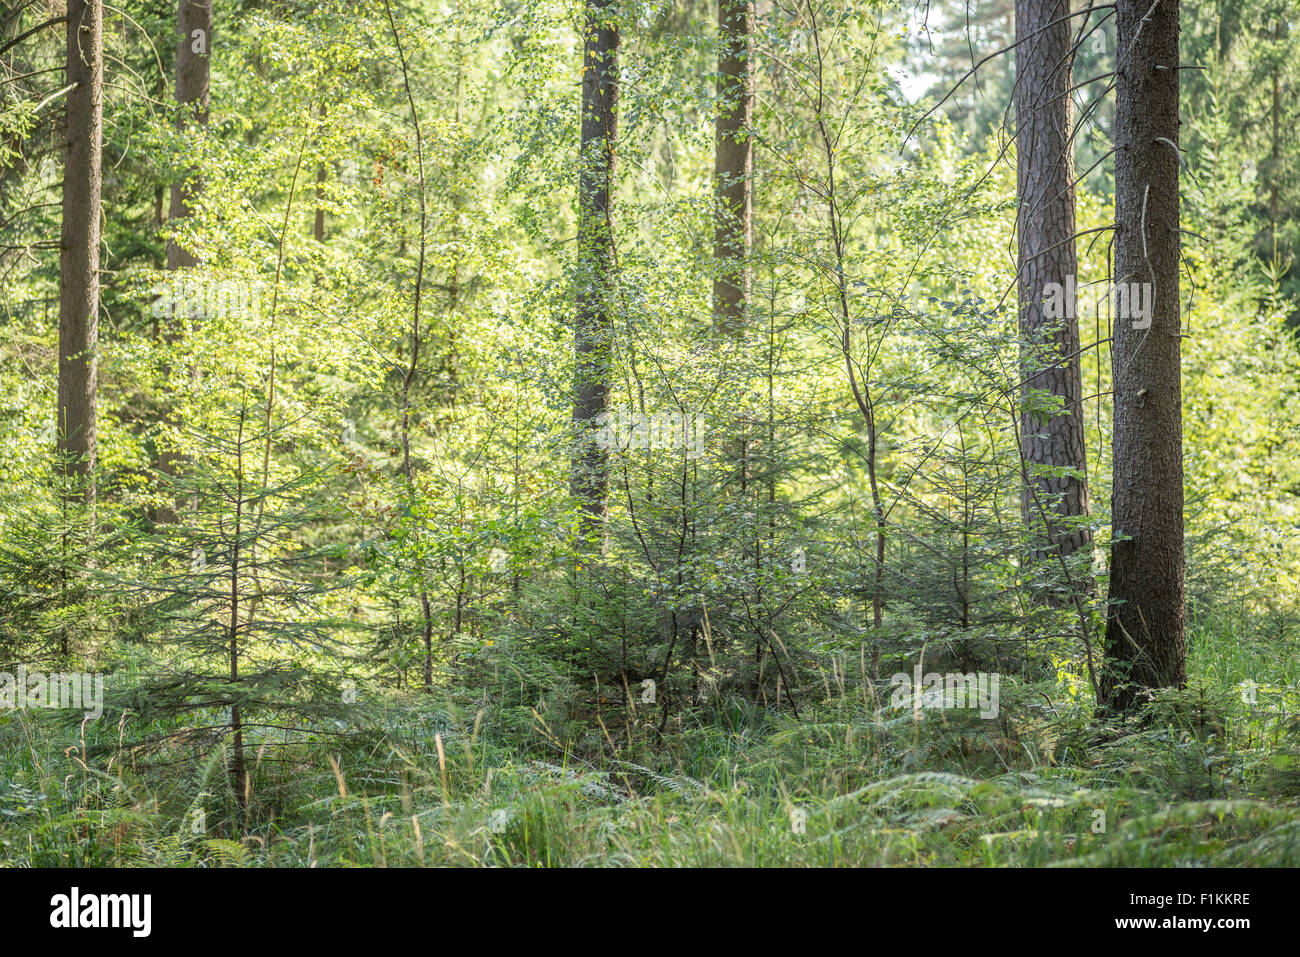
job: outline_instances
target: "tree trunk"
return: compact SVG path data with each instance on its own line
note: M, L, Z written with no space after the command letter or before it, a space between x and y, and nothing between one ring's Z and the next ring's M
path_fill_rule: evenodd
M422 286L427 254L428 212L426 196L427 183L423 158L423 134L409 79L409 68L389 0L383 0L399 59L404 90L411 115L416 148L419 219L418 258L412 304L410 364L402 380L400 432L402 445L402 472L410 511L414 514L417 491L413 477L413 464L411 454L411 401L412 385L420 368ZM422 572L419 596L423 618L423 643L424 647L423 684L426 693L433 689L433 666L431 602L425 578Z
M94 501L97 428L97 339L98 279L101 203L102 94L102 3L98 0L68 0L66 82L75 85L67 97L60 265L60 319L57 439L61 473L82 483L86 501Z
M316 178L316 205L313 229L313 237L316 242L324 242L325 234L325 211L322 204L324 199L325 185L327 180L326 166L322 163L318 166Z
M749 260L752 242L752 189L753 149L749 133L753 117L752 41L754 26L753 0L718 0L718 113L715 125L714 218L715 227L714 256L717 272L713 284L712 309L714 330L726 336L743 339L752 283L752 271ZM741 416L740 432L730 444L730 457L738 464L739 491L742 498L748 494L750 482L751 415ZM755 555L759 552L756 536Z
M1279 71L1276 66L1272 72L1272 107L1271 111L1272 121L1272 142L1270 178L1271 187L1269 204L1272 239L1272 254L1274 265L1278 260L1279 195L1279 179L1281 174L1280 161L1280 82Z
M324 207L325 187L327 180L327 171L324 159L317 166L315 198L316 202L315 214L313 226L313 237L316 242L324 242L325 234L325 211ZM324 127L327 114L326 104L321 102L319 112L320 118Z
M1022 380L1021 439L1028 481L1022 491L1022 511L1027 526L1034 529L1046 514L1046 545L1033 553L1039 562L1059 553L1066 556L1090 544L1092 535L1086 528L1070 528L1071 521L1089 515L1078 318L1070 292L1076 288L1077 274L1070 97L1073 30L1068 18L1069 0L1016 0L1017 35L1030 37L1017 47L1015 88L1018 208L1018 282ZM1034 411L1044 397L1035 393L1060 397L1064 406L1059 414L1044 415ZM1037 475L1043 467L1077 469L1079 477ZM1052 283L1064 308L1058 313L1046 305Z
M209 59L211 36L211 0L177 0L177 41L175 71L175 95L182 108L177 123L182 132L191 124L206 126L209 115ZM173 183L170 189L169 220L173 224L192 215L202 185L196 170L188 170L180 182ZM173 236L166 243L166 268L170 271L193 268L198 259ZM164 476L174 477L180 468L181 457L165 446L159 453L155 468ZM159 524L174 524L186 503L178 498L175 509L166 504L153 510L152 519ZM181 323L173 322L164 329L163 338L169 345L179 341ZM175 428L180 424L176 409L173 405L164 412L164 421ZM174 318L181 319L187 310L177 303Z
M1112 351L1114 401L1112 526L1118 540L1113 547L1109 613L1105 644L1107 663L1100 686L1100 704L1117 711L1133 709L1144 689L1185 684L1183 506L1180 361L1178 88L1178 0L1118 0L1118 37L1115 277L1117 282L1152 283L1153 295L1149 329L1127 316L1115 317Z
M244 438L245 412L241 411L236 448L236 481L233 519L234 531L231 548L230 585L230 615L228 633L229 676L233 695L238 693L239 684L240 632L239 614L240 610L241 538L243 524L244 484ZM248 780L245 760L241 709L237 698L231 701L231 728L233 733L231 770L233 795L240 812L241 829L246 833L248 826ZM248 629L252 630L252 617L250 613Z
M753 148L748 134L753 114L753 86L750 62L754 21L753 0L719 0L718 113L715 134L715 225L714 256L720 273L713 283L713 317L716 330L738 335L742 330L751 292L751 270L748 262L752 240L752 190Z
M178 0L177 20L179 35L176 52L176 99L183 106L179 123L182 130L192 122L206 127L209 116L209 54L211 35L211 0ZM171 188L169 218L174 223L193 214L195 202L202 188L196 171L190 171L183 181L172 184ZM172 238L167 245L167 268L171 270L196 266L196 257Z
M609 298L613 256L610 211L616 136L619 33L614 19L613 0L590 0L586 8L582 100L580 170L578 193L578 256L576 278L574 418L576 441L572 464L571 489L583 512L582 531L587 539L603 531L609 475L608 454L595 443L596 418L608 408L612 327Z

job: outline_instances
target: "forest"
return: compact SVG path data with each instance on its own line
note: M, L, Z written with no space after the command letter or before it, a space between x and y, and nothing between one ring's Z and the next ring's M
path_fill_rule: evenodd
M1300 0L0 0L0 868L545 867L1250 868L1300 865L1300 145Z

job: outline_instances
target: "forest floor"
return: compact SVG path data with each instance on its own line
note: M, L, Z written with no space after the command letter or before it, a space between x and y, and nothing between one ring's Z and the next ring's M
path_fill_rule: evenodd
M630 705L617 725L562 729L529 706L512 707L442 695L388 695L360 729L343 724L250 733L247 746L253 768L248 833L242 837L222 746L213 747L194 726L173 725L165 746L147 753L127 749L108 720L80 727L29 710L0 713L0 866L293 866L382 865L669 866L890 866L1177 865L1296 866L1300 856L1300 655L1278 653L1278 641L1222 627L1189 634L1189 690L1153 710L1147 723L1099 734L1088 695L1049 682L1004 684L998 720L982 721L972 712L890 712L857 689L805 688L799 716L736 699L701 708L661 737L652 716ZM1272 680L1253 686L1249 662L1275 661Z

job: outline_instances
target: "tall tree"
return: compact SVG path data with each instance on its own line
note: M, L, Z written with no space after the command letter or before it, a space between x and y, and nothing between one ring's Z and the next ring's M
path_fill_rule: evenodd
M211 36L212 0L178 0L177 22L179 35L176 50L175 95L182 108L178 123L182 130L191 123L206 127L209 117L209 94L210 86L209 47ZM192 215L197 197L202 187L196 171L188 171L183 180L171 186L169 217L174 222ZM192 268L196 263L195 256L172 237L167 245L167 269Z
M1025 521L1032 528L1045 518L1047 545L1037 553L1041 559L1058 552L1064 556L1091 544L1091 533L1074 521L1089 514L1078 318L1068 292L1075 288L1077 276L1070 98L1073 30L1069 18L1069 0L1016 0L1017 53L1015 89L1018 209L1017 219L1019 320L1022 372L1021 438L1028 479L1021 498ZM1053 286L1066 307L1049 317L1048 290ZM1060 400L1060 412L1045 407L1047 395ZM1061 468L1076 470L1077 475L1060 475Z
M577 435L572 464L571 489L583 512L583 533L588 537L603 529L609 476L608 453L595 442L597 419L609 406L612 321L610 306L610 288L614 254L610 215L617 125L619 29L614 18L614 0L590 0L585 10L581 111L580 169L578 191L578 245L576 275L574 422Z
M102 51L102 0L69 0L67 7L66 80L72 87L67 100L60 264L59 361L57 440L63 474L83 481L86 500L94 501L97 431L97 335L99 246L100 242L103 68Z
M716 329L734 334L743 328L744 316L751 294L751 271L748 260L752 241L752 185L753 149L749 133L753 117L752 40L754 25L753 0L718 0L719 43L717 88L718 110L715 132L715 225L714 256L720 271L713 284L713 316Z
M1112 526L1116 540L1112 553L1109 612L1105 642L1107 661L1100 688L1101 704L1118 712L1133 709L1144 689L1185 684L1183 504L1179 279L1180 249L1179 172L1179 0L1117 0L1118 48L1114 273L1117 283L1151 283L1154 302L1148 323L1117 315L1113 331L1112 364L1114 398Z
M325 212L323 204L327 175L324 161L318 165L316 179L316 205L313 226L313 237L316 242L324 242L325 234Z
M716 272L713 284L712 309L714 330L728 337L743 337L752 284L752 271L749 260L753 233L752 200L753 145L749 134L753 116L752 48L754 24L753 0L718 0L718 37L717 116L715 124L714 219L714 256ZM730 452L739 467L740 494L746 494L750 483L750 436L748 426L743 426Z
M313 226L313 237L316 242L323 242L325 237L325 214L324 203L327 174L325 161L322 157L317 166L315 197L316 202ZM326 103L322 101L319 110L322 132L325 128L325 122L327 115Z
M209 118L210 73L209 60L211 30L212 0L177 0L177 42L175 62L175 97L181 108L176 121L181 132L192 125L206 126ZM169 215L172 226L193 214L202 186L199 171L191 169L171 185ZM168 271L187 269L197 266L197 257L173 235L167 239L166 264ZM180 459L174 452L164 449L159 454L156 466L163 475L176 475ZM153 512L154 521L170 523L177 521L177 512L169 506L161 506ZM180 324L175 322L164 330L164 339L174 343L179 338ZM177 424L177 414L173 408L164 417L173 424ZM177 306L177 318L184 314Z
M402 470L407 493L410 497L410 507L413 511L417 494L411 450L411 404L412 386L420 369L421 321L421 308L423 281L426 266L428 213L427 207L423 133L410 80L410 71L390 1L384 0L384 8L392 33L400 64L404 91L410 111L415 141L418 179L419 232L418 255L412 302L411 345L410 364L402 379L400 433L403 453ZM424 651L423 680L426 692L433 689L432 606L428 590L422 579L419 596L423 618L422 629ZM319 231L316 239L323 242L323 224L322 213L318 205L317 220ZM323 119L326 111L322 103L321 114ZM318 184L324 180L318 174Z

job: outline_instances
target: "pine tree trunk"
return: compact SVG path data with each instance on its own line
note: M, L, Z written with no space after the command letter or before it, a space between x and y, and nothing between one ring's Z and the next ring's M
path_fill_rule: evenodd
M716 330L738 335L742 330L751 292L751 270L748 262L752 241L752 190L753 148L748 134L753 114L753 86L750 61L754 23L753 0L719 0L719 49L717 91L719 110L715 132L715 225L714 256L721 274L713 282L713 317Z
M714 217L714 258L717 271L713 284L712 307L714 329L721 334L743 340L751 294L752 272L749 259L752 243L752 191L753 149L749 133L753 117L752 49L754 25L753 0L718 0L718 75L716 88L719 105L715 126ZM731 459L738 463L739 492L742 498L748 494L751 481L751 416L745 415L729 451ZM754 550L757 557L758 545L756 538Z
M60 313L57 441L63 475L83 482L86 501L94 501L97 429L97 338L98 282L101 200L102 99L102 3L98 0L69 0L67 27L67 83L76 84L67 97L60 265Z
M1033 553L1040 562L1058 553L1068 555L1092 542L1088 529L1069 529L1067 520L1089 515L1078 317L1065 291L1075 289L1077 274L1070 101L1067 92L1071 79L1073 30L1068 18L1069 0L1016 0L1017 36L1029 37L1016 48L1016 123L1018 210L1018 284L1022 379L1021 441L1029 481L1022 491L1022 512L1029 529L1046 525L1047 544ZM1037 415L1032 407L1035 391L1063 399L1061 414ZM1051 283L1061 290L1065 309L1049 317L1045 303ZM1081 477L1036 476L1037 466L1077 469Z
M189 125L207 126L209 115L209 60L211 37L211 0L178 0L175 76L175 96L182 109L177 122L182 133ZM192 170L170 187L169 220L173 224L192 215L202 186L197 171ZM168 238L166 250L166 268L170 271L189 269L197 265L197 258L173 237ZM173 477L178 473L182 458L165 446L159 453L155 466L161 475ZM153 510L152 519L159 524L175 523L187 503L178 498L174 507L163 505ZM163 340L169 344L179 342L181 322L175 321L164 329ZM180 426L174 404L164 412L164 421L174 427ZM180 320L185 314L185 307L177 303L173 319Z
M1152 283L1154 298L1149 328L1134 328L1133 317L1116 315L1113 332L1112 359L1114 397L1112 526L1115 536L1128 538L1113 545L1110 584L1110 607L1105 643L1107 661L1098 695L1103 705L1120 712L1133 708L1145 689L1185 684L1183 505L1180 361L1178 87L1178 0L1118 0L1118 39L1115 276L1116 283Z
M183 107L179 124L182 131L191 123L206 127L209 116L209 57L211 34L211 0L178 0L177 27L179 34L176 52L176 99ZM202 187L196 171L192 171L184 180L171 186L169 217L173 223L193 214L195 202ZM171 270L196 266L196 258L173 238L167 242L167 268Z
M575 332L575 399L573 415L577 436L572 464L571 489L583 512L582 532L589 538L603 531L609 476L608 454L595 443L596 418L608 408L611 354L612 321L609 303L613 253L610 228L610 203L614 170L618 88L618 35L613 0L591 0L586 9L583 72L578 227L578 248Z

